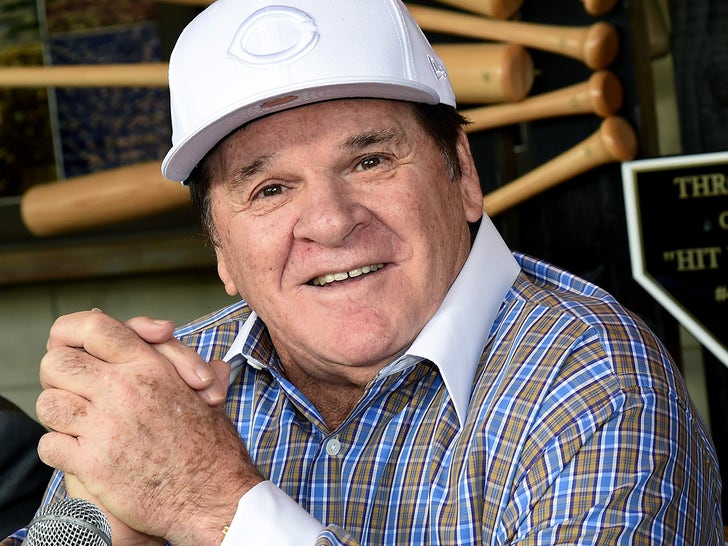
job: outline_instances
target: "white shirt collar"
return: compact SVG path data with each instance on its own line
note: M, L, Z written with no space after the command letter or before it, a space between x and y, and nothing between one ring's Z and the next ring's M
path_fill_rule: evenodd
M438 368L455 407L461 426L465 423L475 373L490 332L503 299L517 277L520 267L490 219L484 214L479 230L468 258L439 308L414 341L404 356L406 362L412 356L431 360ZM388 366L382 371L391 373ZM397 367L396 362L389 366Z
M479 230L470 253L461 271L434 315L421 331L404 356L383 369L381 375L389 375L412 364L413 357L431 360L438 368L455 407L461 425L465 422L475 373L489 334L502 301L521 269L490 219L484 214ZM251 313L223 359L232 364L231 383L243 363L233 357L241 354L253 324L258 318L255 313ZM261 363L249 362L252 366L259 367Z

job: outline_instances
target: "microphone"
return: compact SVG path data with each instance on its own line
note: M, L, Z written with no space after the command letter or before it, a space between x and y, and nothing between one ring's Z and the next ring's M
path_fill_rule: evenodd
M67 498L42 507L38 510L28 526L27 538L24 544L28 546L112 546L110 525L106 516L97 506L83 499L75 498Z

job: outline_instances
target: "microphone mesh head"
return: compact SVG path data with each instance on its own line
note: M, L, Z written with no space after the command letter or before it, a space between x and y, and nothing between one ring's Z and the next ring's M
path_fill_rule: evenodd
M25 545L30 546L111 546L111 530L108 520L103 512L95 505L85 500L76 498L67 498L60 501L49 504L40 508L29 525Z

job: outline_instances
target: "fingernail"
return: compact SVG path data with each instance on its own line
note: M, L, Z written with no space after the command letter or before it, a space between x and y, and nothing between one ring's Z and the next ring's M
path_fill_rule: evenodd
M173 321L160 319L154 319L153 322L154 324L161 325L168 325L172 324L173 326L174 322Z
M197 364L194 369L195 373L200 380L205 383L208 383L214 380L215 378L213 371L207 366L203 364Z
M99 308L95 307L91 309L91 311L96 312L101 312L103 311Z
M207 393L211 405L217 405L224 402L226 399L226 392L216 384L215 386L210 388Z

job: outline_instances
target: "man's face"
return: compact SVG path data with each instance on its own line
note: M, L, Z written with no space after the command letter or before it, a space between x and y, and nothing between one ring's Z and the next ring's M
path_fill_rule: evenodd
M435 312L468 255L471 241L467 222L477 221L482 212L482 196L464 135L458 148L464 166L462 179L451 181L441 151L418 124L409 106L393 101L359 99L326 102L290 110L257 120L227 139L212 162L212 215L219 239L217 244L218 270L229 294L240 293L265 322L285 367L295 366L314 377L339 377L364 384L384 365L402 353Z

